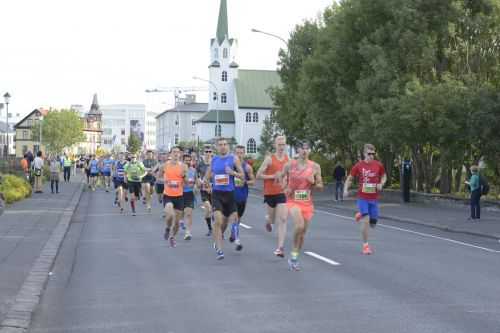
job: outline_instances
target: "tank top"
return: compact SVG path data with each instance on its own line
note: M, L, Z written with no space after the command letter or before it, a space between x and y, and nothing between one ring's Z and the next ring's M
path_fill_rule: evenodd
M197 172L195 168L190 167L188 170L188 179L187 183L184 184L184 193L191 192L193 192L194 187L196 180Z
M234 191L234 176L228 175L226 172L226 167L234 171L234 157L231 153L223 157L219 156L213 157L211 165L212 178L213 190L217 191L221 191L228 192Z
M307 161L307 164L304 169L299 169L298 161L293 159L289 172L289 188L292 192L288 194L288 200L290 201L299 202L304 204L308 204L312 205L312 199L311 190L312 184L307 180L314 172L314 162L310 161Z
M249 192L248 185L246 181L250 180L250 178L247 170L248 166L247 162L243 162L242 166L244 171L245 177L245 181L242 180L238 178L235 178L235 201L239 203L244 202L247 200Z
M183 187L184 183L183 172L183 168L182 164L178 163L177 165L171 165L170 163L166 163L164 169L164 180L165 184L164 189L164 194L170 197L179 197L183 195Z
M103 171L106 172L110 172L111 170L112 162L113 164L112 160L108 159L107 159L103 161Z
M124 180L124 170L126 162L117 161L115 167L115 175L116 179L120 180Z
M273 175L283 170L284 166L288 163L289 159L286 154L284 158L281 162L274 153L271 157L271 164L269 165L264 173L266 175ZM264 195L274 195L281 194L284 192L280 184L276 183L274 179L270 179L268 180L264 180Z
M99 171L98 165L98 161L96 160L92 160L90 163L90 172L93 174L97 174Z

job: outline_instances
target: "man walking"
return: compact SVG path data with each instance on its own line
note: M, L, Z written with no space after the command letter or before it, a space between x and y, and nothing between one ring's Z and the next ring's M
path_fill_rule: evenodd
M42 189L43 175L43 170L44 162L42 156L42 151L38 151L32 165L35 180L34 181L34 187L35 193L43 193Z
M338 162L334 170L333 177L335 181L335 199L338 203L339 200L343 202L343 190L346 173L345 169L340 162Z
M363 244L362 253L366 255L372 254L372 250L368 242L368 235L369 227L375 228L378 220L378 204L379 194L382 190L386 182L387 178L384 167L379 161L375 160L376 153L375 148L372 144L365 144L363 149L364 159L355 164L350 173L346 181L344 188L344 197L348 197L348 191L352 183L353 178L357 176L359 185L358 192L358 212L355 216L355 222L361 222Z
M69 158L67 154L65 154L63 158L63 164L64 180L65 182L69 182L70 181L71 171L72 162L70 158Z
M470 200L471 214L469 220L472 221L480 219L480 199L482 192L481 186L480 182L479 169L477 165L473 165L470 169L472 174L470 179L464 183L470 186L471 195Z

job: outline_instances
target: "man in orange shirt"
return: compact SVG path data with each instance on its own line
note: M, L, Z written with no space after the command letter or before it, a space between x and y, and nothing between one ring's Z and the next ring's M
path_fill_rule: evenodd
M22 168L27 181L29 182L30 180L29 164L28 159L26 153L23 158L20 163L21 163L21 168Z
M284 244L286 236L287 224L287 214L288 212L286 204L287 200L283 189L282 176L284 166L288 163L289 159L285 152L286 148L286 136L277 136L275 139L275 153L266 157L257 173L257 179L264 179L264 201L267 205L266 226L266 230L272 232L272 226L277 220L278 246L274 253L277 256L284 258Z
M176 242L175 237L179 229L179 222L182 217L182 214L184 210L183 188L186 181L187 183L187 167L184 163L180 161L180 147L173 147L170 154L171 159L165 163L164 172L164 198L166 221L166 227L164 235L164 240L169 240L171 247L176 247Z

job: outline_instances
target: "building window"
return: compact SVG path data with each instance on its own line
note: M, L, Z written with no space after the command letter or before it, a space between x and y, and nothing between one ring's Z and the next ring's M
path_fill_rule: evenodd
M247 112L246 115L246 120L244 120L248 123L252 121L252 116L250 112Z
M213 101L217 101L218 97L217 92L214 92L213 95Z
M214 59L218 59L218 54L219 56L218 52L218 48L215 48L214 51Z
M253 122L257 122L255 123L259 122L259 117L258 112L254 112L253 115Z
M32 127L33 123L32 119L28 119L27 121L27 125L28 127Z
M229 49L225 48L223 50L223 58L226 59L228 58L229 54L228 50Z
M221 96L221 102L222 104L226 104L227 102L227 97L226 93L222 93Z
M227 82L228 80L228 73L225 71L223 71L222 74L222 82Z
M221 135L221 125L219 124L220 125L216 125L215 128L215 137L220 137Z
M174 143L176 146L179 142L179 135L177 134L176 133L174 139Z
M28 139L28 131L27 130L23 130L22 134L22 138L24 139Z
M247 143L247 145L246 149L248 154L253 154L257 153L257 149L256 142L253 138L250 138Z

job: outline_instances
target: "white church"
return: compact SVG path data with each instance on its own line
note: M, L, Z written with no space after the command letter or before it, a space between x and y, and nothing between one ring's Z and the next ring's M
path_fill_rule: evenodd
M269 88L282 85L277 71L255 70L245 70L239 68L238 57L238 40L229 37L228 27L227 0L221 0L217 27L216 38L212 39L210 44L209 87L209 99L207 112L194 121L197 139L204 141L208 141L218 136L235 139L237 143L245 146L247 154L256 154L260 141L260 137L263 127L264 119L270 115L273 103L268 91Z

